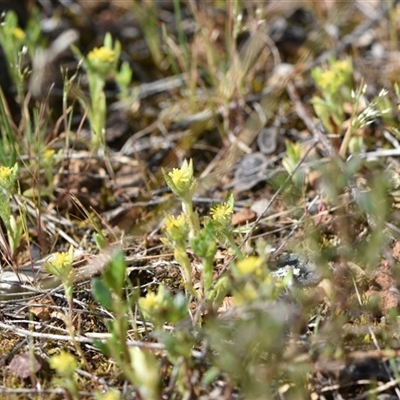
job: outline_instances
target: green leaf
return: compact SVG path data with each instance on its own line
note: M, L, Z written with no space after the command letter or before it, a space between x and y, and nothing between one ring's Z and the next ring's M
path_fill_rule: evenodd
M179 197L179 194L175 185L175 184L169 175L168 172L165 171L164 168L161 168L161 171L163 175L165 181L167 185L172 191L175 195Z
M110 262L106 268L103 277L105 284L110 288L116 293L119 298L122 294L122 290L124 286L126 269L125 255L122 251L118 251L114 253L114 254Z
M93 236L96 244L99 250L105 249L107 243L105 238L103 234L99 233L95 233Z
M104 355L108 357L110 356L110 352L108 347L107 344L98 339L94 339L93 345Z
M108 310L112 310L113 308L113 301L111 292L104 282L99 278L93 278L92 281L92 292L94 297L102 306Z
M126 62L123 62L118 73L116 74L115 79L119 86L126 87L131 83L133 72L128 62L124 61Z
M205 372L201 380L201 383L206 386L207 385L211 385L217 378L221 373L221 372L217 367L213 366L212 366Z
M226 203L233 208L234 208L234 197L232 192L229 192L226 199Z
M104 46L110 49L114 48L113 47L113 43L112 34L111 36L110 32L107 32L104 39Z
M209 250L211 245L215 244L214 237L215 233L213 225L211 221L209 221L199 234L191 240L191 244L192 248L196 255L202 258L206 258L210 254Z
M72 51L80 60L85 58L84 57L84 56L78 47L74 45L71 45L70 47Z
M397 82L394 84L394 88L396 95L397 99L400 100L400 91L398 83Z
M24 197L32 198L43 197L48 196L46 197L51 197L53 193L52 192L52 191L47 188L28 188L22 193Z

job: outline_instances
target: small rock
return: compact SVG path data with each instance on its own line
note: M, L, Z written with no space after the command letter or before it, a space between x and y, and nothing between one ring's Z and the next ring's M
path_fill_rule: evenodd
M10 363L9 370L22 380L30 378L32 375L36 375L44 369L47 369L48 367L47 361L40 356L35 354L33 356L28 352L15 356Z
M255 212L250 209L244 208L232 216L232 222L233 226L245 225L247 223L255 221L255 220L257 216Z
M235 189L239 191L249 190L258 183L266 179L265 169L267 165L267 160L265 156L259 152L254 153L246 155L241 161L236 170L235 175Z
M257 138L257 142L260 152L267 155L274 153L277 148L278 140L278 131L276 127L271 127L267 128L263 128L260 132Z

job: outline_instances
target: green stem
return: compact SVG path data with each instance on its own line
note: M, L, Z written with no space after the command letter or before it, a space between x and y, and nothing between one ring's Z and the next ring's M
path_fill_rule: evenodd
M213 263L213 259L205 258L203 262L203 282L204 296L206 297L212 285L213 279L213 270L214 266Z
M198 234L200 230L200 226L198 214L193 209L193 205L191 200L183 200L182 204L183 212L185 213L188 218L188 220L190 228L190 237L194 237Z
M193 286L191 264L188 256L187 255L186 250L184 246L180 246L175 248L174 252L174 256L176 260L182 268L182 274L184 278L187 292L195 298L198 298L198 295Z

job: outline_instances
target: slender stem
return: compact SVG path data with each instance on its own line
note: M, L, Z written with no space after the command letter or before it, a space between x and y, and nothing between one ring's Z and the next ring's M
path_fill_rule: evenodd
M196 212L193 209L193 205L191 200L184 200L182 203L182 207L183 211L186 215L188 218L188 220L190 228L190 236L193 237L197 235L200 229L198 216Z

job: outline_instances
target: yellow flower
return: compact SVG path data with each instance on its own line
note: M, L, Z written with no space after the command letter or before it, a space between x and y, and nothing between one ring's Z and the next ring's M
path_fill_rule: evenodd
M90 51L88 55L88 59L93 62L108 63L114 63L115 59L115 51L107 47L103 46L99 48L97 47Z
M47 261L50 263L55 267L59 269L63 269L71 266L72 262L70 254L67 252L57 252Z
M45 269L51 274L57 277L61 280L63 284L68 286L68 288L72 290L72 284L73 284L76 272L73 267L73 257L74 259L73 251L72 247L69 252L58 252L52 255L44 265Z
M44 155L44 156L47 161L51 159L53 156L55 152L55 150L51 149L46 149Z
M78 366L76 359L69 353L62 350L58 355L52 356L49 361L51 368L56 370L58 374L64 377L71 377Z
M149 313L157 307L158 303L158 297L156 293L152 292L148 292L146 296L147 297L143 297L139 298L139 305L142 310L143 311Z
M188 182L190 178L187 172L181 169L175 168L170 172L168 174L176 186L184 184Z
M189 232L189 225L186 217L182 212L178 217L172 216L168 216L165 222L164 229L168 239L173 243L179 242L186 239ZM170 244L174 247L175 247L175 244Z
M222 221L227 219L228 218L229 220L233 213L233 206L225 202L224 203L217 205L212 206L210 211L213 220Z
M15 27L12 32L15 39L19 40L23 40L25 37L26 36L24 31L18 27Z
M326 89L332 85L337 79L336 74L333 70L324 70L318 78L317 83L321 88L322 89Z
M236 269L239 273L241 275L255 274L258 275L260 274L263 261L260 257L253 256L249 256L251 257L248 257L238 261L236 265Z
M192 160L189 161L185 160L182 164L181 168L175 168L167 174L162 168L162 172L165 180L170 189L179 197L180 197L187 202L191 202L195 188L196 184L196 180L193 176L193 164Z
M343 60L338 60L332 65L332 69L339 72L339 71L345 73L349 74L351 73L352 65L350 59L345 59Z
M152 292L148 292L146 296L139 298L138 303L141 310L145 316L151 319L164 314L167 309L168 311L168 296L165 287L162 285L160 285L157 293Z
M13 171L13 169L9 167L1 166L0 167L0 179L8 179Z
M186 230L187 228L187 223L185 215L181 213L179 216L175 216L171 215L166 218L165 225L165 229L166 231L170 231L174 229L182 230Z

